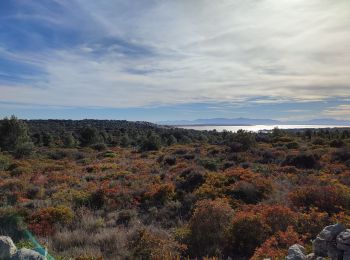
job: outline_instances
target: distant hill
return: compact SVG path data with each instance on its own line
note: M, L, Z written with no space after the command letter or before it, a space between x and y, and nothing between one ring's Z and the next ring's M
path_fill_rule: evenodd
M346 126L350 126L350 121L333 119L317 119L302 121L283 121L268 119L260 119L238 118L214 118L210 119L206 119L186 120L164 121L158 122L158 124L163 125L173 125L177 126L184 125L238 125L242 126L247 125L331 125Z

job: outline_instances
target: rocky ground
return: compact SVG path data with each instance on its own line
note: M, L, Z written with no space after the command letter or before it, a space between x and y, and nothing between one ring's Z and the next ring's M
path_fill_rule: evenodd
M36 251L25 248L17 249L17 248L10 237L6 236L0 236L0 259L8 260L44 260L48 259L37 252Z
M288 253L287 260L318 260L325 259L329 258L333 260L350 260L350 229L346 229L345 225L339 224L334 224L326 227L321 231L313 242L313 252L307 255L304 247L298 244L294 244L289 248Z

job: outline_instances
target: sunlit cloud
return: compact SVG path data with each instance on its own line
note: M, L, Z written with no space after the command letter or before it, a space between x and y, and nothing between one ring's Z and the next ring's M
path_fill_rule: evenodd
M236 0L211 1L207 0L181 1L117 1L67 0L47 2L17 0L14 6L15 10L0 18L5 25L0 28L0 58L19 63L29 71L22 72L11 71L0 63L0 101L27 104L54 106L101 107L120 108L146 107L207 102L239 105L247 103L260 104L295 102L312 102L333 99L350 98L350 48L350 2L326 0L295 1L279 0L248 1ZM14 37L27 40L19 46ZM331 115L331 109L324 115ZM31 24L30 28L22 24Z
M327 116L332 117L343 120L345 119L350 120L350 105L340 105L336 107L332 107L328 109L327 109L322 113Z

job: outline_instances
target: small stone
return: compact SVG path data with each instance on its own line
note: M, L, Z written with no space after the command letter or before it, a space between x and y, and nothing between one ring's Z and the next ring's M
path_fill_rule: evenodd
M46 257L43 256L37 252L36 251L24 248L23 248L19 250L12 256L11 260L46 260Z
M305 248L302 246L298 244L295 244L290 247L289 246L288 253L288 257L287 255L286 260L305 260L306 258L305 254L306 252Z
M0 236L0 259L7 259L11 257L16 251L17 250L16 247L13 242L11 238L7 236Z
M306 260L315 260L316 258L315 254L313 253L309 253L311 254L306 255Z

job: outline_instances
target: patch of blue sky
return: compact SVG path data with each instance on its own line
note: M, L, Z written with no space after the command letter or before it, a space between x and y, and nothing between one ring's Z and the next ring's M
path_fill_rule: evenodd
M42 80L44 80L46 73L39 67L32 64L25 63L20 61L8 59L0 56L0 82L5 83L31 83L36 82L39 77Z
M324 117L322 111L343 104L347 101L335 100L328 100L327 102L321 101L312 102L294 103L293 102L268 104L259 104L243 106L229 103L192 103L136 108L120 108L72 107L41 106L26 104L17 104L0 102L0 117L9 116L15 113L18 117L33 119L40 118L71 119L84 119L88 118L150 121L155 122L169 120L191 120L201 118L217 118L219 114L222 117L231 118L244 117L262 119L267 119L271 118L283 120L304 120Z

